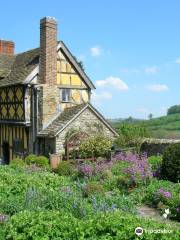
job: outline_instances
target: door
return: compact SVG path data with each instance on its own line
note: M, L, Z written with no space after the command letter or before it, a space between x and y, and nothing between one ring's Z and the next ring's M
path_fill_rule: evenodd
M9 143L4 141L2 146L3 150L3 164L9 164L10 158L10 154Z

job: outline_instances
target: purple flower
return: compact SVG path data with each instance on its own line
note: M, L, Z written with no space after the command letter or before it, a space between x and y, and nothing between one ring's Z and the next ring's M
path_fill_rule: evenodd
M129 153L130 154L121 153L117 155L116 154L115 161L125 161L130 163L130 166L124 169L124 172L130 175L131 176L133 176L136 181L140 180L144 181L147 179L152 177L153 176L152 173L151 168L148 162L147 155L145 154L141 154L141 155Z
M180 212L180 207L176 208L176 211L179 212Z
M166 198L171 198L172 194L170 192L166 191L162 188L160 188L159 191L159 193L165 197Z
M93 174L93 167L92 166L87 164L82 164L84 165L78 166L78 169L79 173L85 177L91 177Z

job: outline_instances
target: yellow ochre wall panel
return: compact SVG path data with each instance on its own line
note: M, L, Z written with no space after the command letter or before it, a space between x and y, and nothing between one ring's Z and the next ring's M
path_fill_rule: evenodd
M71 83L70 79L70 75L66 74L61 74L61 85L70 85Z
M66 85L79 87L83 87L87 88L86 85L83 80L79 75L78 73L69 61L67 57L60 51L59 50L58 56L59 54L59 58L57 61L57 84L60 85Z
M81 86L82 85L81 82L82 82L79 76L77 75L71 75L71 85L76 86Z

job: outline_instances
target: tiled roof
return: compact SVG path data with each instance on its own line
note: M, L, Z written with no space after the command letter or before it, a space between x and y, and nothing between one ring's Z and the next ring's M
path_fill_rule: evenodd
M5 77L9 74L15 59L15 56L1 55L0 56L0 79Z
M15 84L27 84L27 82L25 82L26 77L38 66L39 62L40 52L40 48L36 48L23 53L18 54L13 56L1 55L0 56L0 87L3 86ZM79 66L79 65L71 53L62 41L58 41L57 44L57 48L61 48L65 53L76 69L77 71L91 89L95 89L95 87L91 80L88 77L84 71Z
M39 62L39 48L37 48L29 51L12 56L2 55L0 55L0 86L4 86L14 84L19 84L23 83L25 79L34 69L38 64Z
M118 134L102 115L88 102L89 103L86 103L71 107L66 109L61 113L59 115L56 119L52 121L53 122L44 129L38 133L38 136L41 137L55 137L59 133L65 129L71 122L73 120L81 114L84 110L88 108L109 128L110 132L111 131L116 135L114 136L118 136Z
M70 107L66 109L53 121L52 122L48 127L39 132L38 135L39 136L44 137L42 136L54 137L57 133L58 132L66 126L66 124L70 122L76 115L77 114L88 104L81 104L76 106Z

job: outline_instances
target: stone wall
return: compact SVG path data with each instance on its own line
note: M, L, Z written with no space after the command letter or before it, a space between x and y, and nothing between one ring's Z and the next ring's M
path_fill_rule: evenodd
M141 152L146 152L148 156L156 155L159 154L163 154L163 153L168 146L174 143L180 142L180 140L162 139L148 139L146 140L145 140L141 147Z
M94 135L99 133L102 131L105 135L106 136L112 139L116 138L115 137L115 135L90 109L87 109L77 117L70 125L65 128L63 132L60 133L56 138L56 153L59 153L64 147L65 138L68 131L72 129L76 129L82 131L82 132L86 132L90 135Z
M45 128L60 112L60 105L59 88L55 85L43 84L40 89L38 103L39 107L38 105L39 113L38 111L39 126L39 130Z

